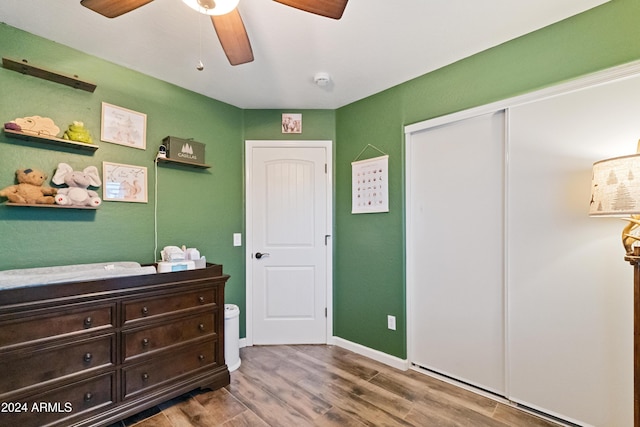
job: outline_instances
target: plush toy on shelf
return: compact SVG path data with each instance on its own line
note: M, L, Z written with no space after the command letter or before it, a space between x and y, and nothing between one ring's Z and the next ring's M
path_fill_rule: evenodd
M19 132L41 136L47 136L56 137L60 130L55 124L51 118L38 116L28 116L30 117L17 118L11 122L5 123L5 129L13 130Z
M63 133L63 139L79 142L92 144L93 140L88 130L84 127L84 123L80 121L73 121L73 123L69 125L68 129Z
M97 192L89 189L90 186L97 187L102 185L98 170L95 166L88 166L82 171L74 171L72 167L65 163L59 163L57 170L52 179L53 183L59 185L66 184L69 188L62 188L57 190L57 194L55 200L57 204L65 206L83 206L98 207L102 202Z
M20 169L16 171L16 176L18 184L10 186L0 190L0 196L7 198L10 202L24 204L54 204L54 196L57 191L56 189L42 186L47 178L47 174L37 169L26 168L28 169Z

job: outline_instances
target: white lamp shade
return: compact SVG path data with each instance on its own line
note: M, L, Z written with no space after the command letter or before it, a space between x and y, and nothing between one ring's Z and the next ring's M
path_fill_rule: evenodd
M184 3L193 9L200 13L210 15L223 15L229 13L237 7L239 0L183 0Z
M593 216L626 216L640 213L640 154L626 156L608 159L593 163L592 192L589 214Z

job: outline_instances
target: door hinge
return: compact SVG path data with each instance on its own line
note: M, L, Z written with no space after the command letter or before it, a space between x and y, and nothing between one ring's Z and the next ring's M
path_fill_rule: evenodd
M324 168L325 174L329 173L328 172L328 168L327 163L325 163Z
M326 306L325 309L325 318L328 317L328 311Z
M328 244L328 240L331 236L332 235L328 235L328 234L324 236L324 243L326 247Z

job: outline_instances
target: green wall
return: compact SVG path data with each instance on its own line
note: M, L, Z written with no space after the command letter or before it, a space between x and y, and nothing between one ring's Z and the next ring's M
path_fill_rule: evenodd
M45 209L0 206L0 235L2 240L0 269L75 263L127 260L149 263L154 262L154 189L155 183L154 158L162 139L168 135L192 139L206 144L206 162L213 167L205 170L170 166L158 166L158 186L157 209L159 249L167 245L185 245L199 248L208 261L223 265L226 273L231 275L226 291L227 301L238 305L244 310L245 293L243 247L232 247L232 233L243 232L243 189L242 172L243 110L183 89L1 24L0 29L0 52L3 57L28 60L33 64L96 83L98 89L90 93L0 68L0 116L2 123L21 117L36 115L52 118L62 130L74 120L84 121L100 148L93 155L86 152L12 139L0 132L0 188L14 184L14 173L17 168L30 167L42 169L51 177L59 162L66 162L77 170L93 164L102 172L103 160L148 167L148 203L104 202L98 210ZM147 114L147 150L142 150L100 141L101 105L103 101ZM244 321L240 327L244 335Z
M340 109L337 115L336 172L336 188L334 254L334 335L380 351L398 356L403 354L405 346L405 316L403 222L403 184L401 174L403 159L402 99L390 90ZM370 146L358 157L369 143L389 156L389 213L351 215L351 162L382 155ZM387 330L387 315L396 315L396 331Z
M83 92L0 68L0 116L3 122L29 115L50 116L62 129L73 120L83 120L99 141L100 105L104 101L148 114L147 151L102 142L94 155L67 149L19 142L0 134L0 188L13 184L15 168L38 167L52 174L59 161L80 168L93 164L100 168L103 160L149 167L149 204L105 202L97 212L56 209L10 208L0 205L0 233L2 240L0 269L125 259L146 263L154 261L154 158L157 145L165 135L192 138L207 145L206 161L214 167L203 171L173 167L158 167L158 247L175 244L198 247L209 261L223 264L226 272L232 276L227 289L227 301L245 308L245 280L244 247L232 247L232 233L244 231L244 139L328 139L334 141L335 204L334 263L334 335L400 358L406 358L403 183L405 125L521 94L609 67L640 59L640 3L636 0L614 0L595 9L481 53L336 110L243 110L193 93L4 25L0 25L0 55L20 59L98 83L94 94ZM351 163L369 143L390 155L390 213L351 215ZM279 131L281 112L303 112L303 134L285 136ZM386 314L397 316L397 332L387 330ZM379 153L369 148L360 158L376 157ZM245 336L245 317L241 315L241 336Z
M157 168L158 195L157 208L158 250L167 245L185 245L198 248L209 262L223 264L225 273L232 275L226 287L226 302L237 304L243 313L245 309L245 274L244 247L232 246L232 233L244 233L244 139L335 139L335 112L331 110L243 110L82 53L0 23L0 56L20 60L24 58L35 65L96 83L97 89L91 93L0 68L0 119L2 123L21 117L37 115L51 118L63 131L74 119L83 121L99 147L95 153L19 140L0 134L0 188L15 184L15 169L29 167L43 169L51 178L59 162L64 162L79 170L93 164L102 172L103 160L148 167L148 203L104 202L97 211L81 210L11 207L0 205L0 233L3 244L0 250L0 269L20 268L74 263L128 260L151 264L155 259L154 217L156 172L154 158L162 139L168 135L192 139L206 144L206 163L213 166L205 170L163 164ZM141 150L100 141L101 102L106 102L147 114L147 149ZM281 134L280 127L282 111L303 113L303 134ZM240 335L246 336L245 316L241 316Z
M244 139L251 140L335 140L335 111L331 110L318 110L296 109L274 110L261 110L251 109L245 110L244 119ZM281 117L283 113L301 113L303 121L302 134L283 134L281 130Z
M334 290L335 314L334 332L336 336L402 358L406 358L406 324L404 270L404 201L403 197L404 163L404 126L410 124L514 96L613 66L640 59L640 3L636 0L614 0L609 3L512 41L506 43L337 110L336 115L336 218ZM390 212L381 214L350 215L350 163L368 143L376 146L390 155ZM397 315L397 331L388 331L386 321L386 314ZM367 151L363 158L377 156L376 151ZM464 268L463 258L459 268Z

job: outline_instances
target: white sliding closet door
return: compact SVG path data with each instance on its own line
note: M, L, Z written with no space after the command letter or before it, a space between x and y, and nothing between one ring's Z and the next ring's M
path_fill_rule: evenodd
M409 362L502 395L505 393L504 300L504 214L504 169L505 113L497 112L427 129L411 134L407 144L408 196L407 227L407 278L409 297Z
M509 314L510 399L580 424L606 427L632 425L632 399L633 269L625 260L620 235L625 222L615 218L592 218L588 216L593 161L634 153L640 133L640 77L634 77L512 108L510 112L510 138L508 182Z

